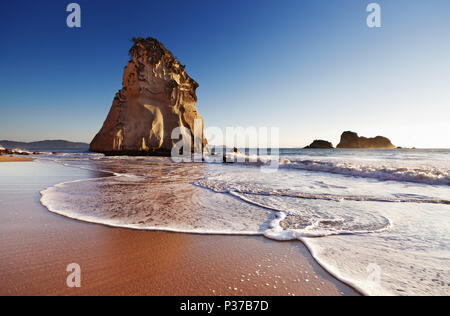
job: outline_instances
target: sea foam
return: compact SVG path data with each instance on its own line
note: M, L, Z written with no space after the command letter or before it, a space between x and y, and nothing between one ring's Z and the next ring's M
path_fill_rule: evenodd
M142 158L112 157L63 157L51 158L68 166L106 172L112 176L58 184L43 191L41 201L50 211L69 217L89 222L124 228L206 234L262 235L274 240L301 240L310 250L314 258L334 276L358 289L364 294L377 295L449 294L450 230L449 187L445 185L429 185L424 182L390 181L330 172L284 168L273 174L264 174L252 165L238 164L174 164L168 159L150 157ZM381 279L371 277L372 267L379 268ZM364 166L374 162L361 161ZM356 161L348 161L353 165L357 165ZM387 164L385 159L378 164Z

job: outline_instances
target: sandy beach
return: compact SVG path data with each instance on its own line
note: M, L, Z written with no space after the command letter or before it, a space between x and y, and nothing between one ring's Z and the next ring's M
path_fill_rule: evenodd
M24 157L8 156L0 155L0 162L27 162L35 160L32 158Z
M333 278L314 261L305 246L298 242L274 242L263 237L202 235L141 231L108 227L76 221L51 213L39 203L40 191L49 186L65 181L94 177L92 172L58 165L50 162L35 161L26 163L0 164L0 278L1 282L0 295L298 295L359 295L355 291ZM81 265L82 279L82 288L72 289L66 286L66 268L71 262Z

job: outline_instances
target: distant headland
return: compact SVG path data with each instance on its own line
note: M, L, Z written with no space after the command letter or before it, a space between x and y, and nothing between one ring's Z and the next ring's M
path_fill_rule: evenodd
M49 140L30 142L23 142L4 140L0 140L0 148L9 149L20 149L29 150L34 151L32 150L51 149L83 149L87 150L89 148L89 144L81 142L72 142L64 140Z

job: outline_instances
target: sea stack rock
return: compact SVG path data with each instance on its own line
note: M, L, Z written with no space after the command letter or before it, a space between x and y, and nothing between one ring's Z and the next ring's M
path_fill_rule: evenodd
M330 142L323 140L315 140L313 143L306 147L304 148L307 149L332 149L334 148L331 142Z
M380 136L373 138L359 137L357 133L349 131L342 133L340 144L339 142L337 148L365 149L392 149L397 148L391 142L388 138Z
M170 156L173 146L180 140L172 140L171 136L174 129L178 127L185 127L190 131L193 143L194 139L194 122L199 119L201 131L201 142L206 146L206 141L203 135L203 121L196 109L197 96L196 91L199 85L186 73L185 68L157 39L150 38L133 38L134 43L129 52L131 59L125 68L123 78L123 87L116 95L109 113L100 131L95 137L90 145L90 151L102 153L109 155L149 155Z

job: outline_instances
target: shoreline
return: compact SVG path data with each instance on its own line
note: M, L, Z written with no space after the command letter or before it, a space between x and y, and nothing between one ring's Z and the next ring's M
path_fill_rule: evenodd
M0 163L3 162L30 162L35 160L34 158L22 157L8 156L0 155Z
M102 222L97 222L71 216L47 209L49 212L67 219L91 225L99 225L114 229L122 229L126 230L148 232L168 234L175 234L199 236L224 237L228 236L233 237L247 237L254 238L256 237L266 239L275 243L300 243L307 251L306 257L311 257L310 259L314 261L326 274L337 282L349 287L356 295L363 296L369 296L355 285L349 284L352 282L346 282L339 279L339 277L317 259L315 257L311 248L305 243L301 239L285 241L272 239L260 234L250 234L238 233L234 234L226 233L213 233L207 232L203 233L195 232L188 232L173 230L166 228L157 229L153 228L146 229L131 226L127 227L123 226L119 226ZM41 197L40 204L46 208L47 208Z
M3 255L0 274L3 284L0 295L221 295L260 296L295 295L361 295L353 289L334 278L316 262L302 242L295 241L283 242L273 241L261 236L229 235L206 235L135 230L123 228L113 228L102 225L85 223L52 213L39 203L41 190L69 179L74 180L92 177L93 171L79 170L37 160L32 163L14 164L23 176L16 180L0 187L0 199L3 211L0 215L0 249ZM64 284L67 277L66 266L74 262L80 264L82 271L82 288L70 289ZM0 167L0 177L14 174L9 166ZM50 170L53 178L51 183L41 177Z

